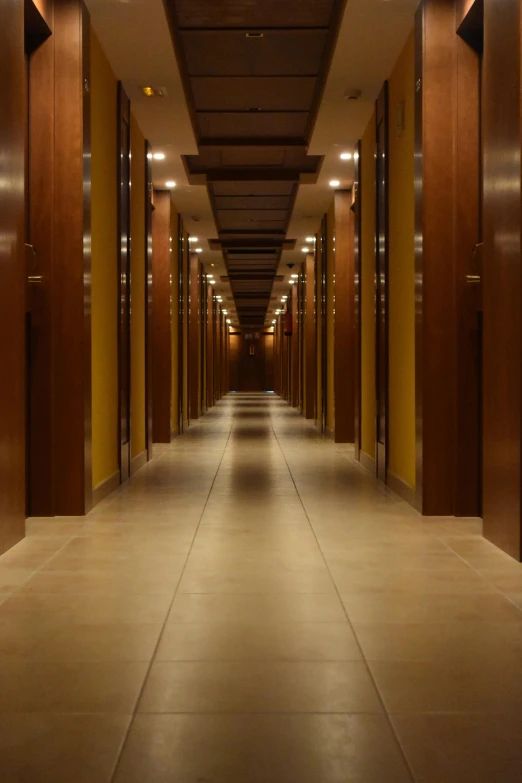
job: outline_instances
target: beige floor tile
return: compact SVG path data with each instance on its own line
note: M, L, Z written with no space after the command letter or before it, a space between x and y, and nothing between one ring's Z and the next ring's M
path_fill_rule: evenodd
M38 594L26 592L11 596L0 609L0 619L14 614L23 615L30 621L32 617L50 618L62 623L79 624L128 623L141 624L159 624L165 621L172 599L170 595L86 593L60 593Z
M0 765L2 783L81 783L109 783L130 721L130 716L119 715L23 714L0 714Z
M347 622L342 605L336 594L298 594L282 593L278 595L207 594L176 594L167 623L192 623L221 622L256 623L277 622L307 622L318 623Z
M379 593L343 593L341 597L351 622L355 623L368 622L396 623L419 622L472 622L481 620L492 622L516 622L522 620L521 610L499 593L472 595L432 594L394 593L383 591Z
M475 659L496 662L501 660L512 661L522 661L522 622L495 623L478 621L462 623L411 623L397 624L392 627L387 623L354 623L354 630L367 660L382 661L465 661Z
M383 709L365 665L361 662L236 662L158 662L153 664L139 704L139 712L216 713L271 713L276 712L299 713L303 712L318 713L378 713Z
M187 555L193 541L195 531L192 527L187 531L184 526L178 532L167 537L153 531L139 535L132 530L127 534L121 532L110 535L106 533L102 535L85 535L73 538L63 548L60 556L66 556L73 555L87 558L108 557L114 560L120 555L139 558L143 556L149 559L160 555L162 560L170 561L170 555ZM177 562L181 562L181 558L173 558Z
M253 568L263 568L277 567L289 570L300 570L324 567L324 559L318 547L304 552L295 552L291 550L258 550L252 549L231 551L226 548L221 550L209 549L202 552L191 552L187 560L187 568L194 570L205 570L221 568L226 572L231 569L236 569L240 567L246 570Z
M5 593L9 593L23 585L35 573L34 569L20 568L12 567L3 565L0 558L0 592Z
M493 593L498 593L498 589L470 568L447 571L443 570L407 570L378 568L330 566L330 571L337 588L342 593L380 593L385 592L398 593L431 594L448 594L459 595Z
M522 718L495 714L484 715L470 714L448 715L417 715L393 715L392 720L402 746L418 783L511 783L519 783L521 779L522 759Z
M187 559L186 554L158 552L150 553L120 550L115 552L105 550L96 552L61 552L43 566L42 571L52 572L57 571L107 570L111 573L118 570L127 570L134 571L138 569L148 569L157 573L164 573L175 572L179 574Z
M78 517L75 521L57 521L54 519L47 519L33 518L26 520L25 529L26 527L26 536L34 538L69 538L80 533L84 525L84 521L78 521Z
M371 661L369 665L387 710L391 713L448 712L512 713L522 715L522 679L520 675L520 660L508 662L500 658L497 662L469 659L465 661Z
M198 571L186 569L183 574L179 587L179 593L241 593L246 594L267 593L335 593L335 588L327 569L323 567L322 569L311 569L299 571L291 571L280 568L251 569L251 571L235 570L224 572L220 569L215 571Z
M363 659L351 627L345 623L308 623L252 624L224 623L186 624L180 623L167 626L162 636L156 658L160 661L357 661Z
M76 662L48 663L36 661L16 661L0 658L0 713L26 713L33 712L112 713L129 714L133 712L149 665L144 662Z
M129 593L134 594L173 595L180 578L182 570L181 566L175 569L158 572L151 568L121 569L104 568L104 570L88 569L77 571L41 571L33 575L21 588L21 592L40 593Z
M0 618L0 658L7 658L23 660L59 661L148 661L152 658L160 635L161 625L120 623L116 624L63 624L53 618L41 618L12 614Z
M203 715L138 715L134 721L116 778L116 783L164 783L168 780L189 783L208 781L215 783L355 783L411 783L411 779L386 719L379 715Z

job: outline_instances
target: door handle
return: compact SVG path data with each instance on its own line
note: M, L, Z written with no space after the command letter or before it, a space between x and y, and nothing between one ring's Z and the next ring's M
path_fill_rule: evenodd
M481 275L469 274L467 275L466 276L466 283L471 284L479 284L481 281Z
M43 282L43 276L41 275L29 275L28 278L28 282L31 284L38 284Z

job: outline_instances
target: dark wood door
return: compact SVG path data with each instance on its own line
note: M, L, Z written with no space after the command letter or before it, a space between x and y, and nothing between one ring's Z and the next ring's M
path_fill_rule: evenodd
M118 88L118 226L118 272L119 276L118 295L119 321L119 411L120 455L120 475L122 483L130 477L130 419L131 411L130 388L130 102L120 82Z
M386 82L376 103L376 272L375 276L376 292L376 470L380 480L386 481L387 465L388 416L388 247L389 243L388 230L388 83Z
M458 389L457 412L457 448L455 494L455 516L480 516L482 512L482 354L483 350L482 327L482 189L481 70L483 46L483 0L475 0L459 27L457 43L457 119L456 152L457 182L456 195L457 207L456 244L457 288L457 377Z
M153 201L152 166L151 167L152 149L150 144L147 140L145 144L146 188L145 200L146 210L146 228L145 233L146 249L145 309L146 317L145 323L146 337L146 438L148 460L152 459L153 437L153 390L152 381L153 377L152 352L153 306L152 284L153 278L153 252L152 229Z

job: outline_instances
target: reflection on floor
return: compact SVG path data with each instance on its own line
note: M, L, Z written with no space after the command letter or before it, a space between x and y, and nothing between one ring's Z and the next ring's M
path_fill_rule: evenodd
M157 457L117 494L84 519L29 520L27 539L0 559L0 766L2 783L268 783L403 783L519 783L522 764L522 567L481 539L477 521L422 520L409 506L387 491L350 458L350 451L318 436L314 428L278 399L260 395L232 395L172 445L157 449Z

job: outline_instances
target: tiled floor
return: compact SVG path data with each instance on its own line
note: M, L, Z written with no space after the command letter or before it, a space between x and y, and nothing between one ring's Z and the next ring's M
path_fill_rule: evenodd
M478 521L422 520L410 507L382 487L350 457L350 450L322 439L309 424L275 397L237 394L226 399L174 444L157 449L157 457L117 494L84 519L29 520L27 539L0 559L0 778L3 783L424 783L520 783L522 763L522 567L481 539Z

